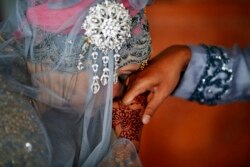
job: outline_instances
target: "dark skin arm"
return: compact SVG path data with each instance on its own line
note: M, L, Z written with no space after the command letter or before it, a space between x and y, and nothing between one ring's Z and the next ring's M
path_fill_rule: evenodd
M144 70L130 76L128 80L127 79L128 88L123 99L123 103L128 106L133 100L137 96L145 92L149 92L147 100L147 104L142 120L143 123L146 124L148 123L155 112L158 106L171 94L176 87L179 81L181 73L185 69L189 62L191 58L191 52L188 46L182 45L175 45L167 48L158 55L151 60L149 64Z

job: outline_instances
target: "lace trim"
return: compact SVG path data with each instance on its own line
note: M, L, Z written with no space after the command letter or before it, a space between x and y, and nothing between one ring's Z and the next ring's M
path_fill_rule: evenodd
M82 35L77 36L75 40L69 40L67 34L57 34L46 32L35 27L34 29L36 36L32 37L35 39L33 51L34 56L28 55L28 59L33 63L42 64L59 71L73 73L80 71L77 67L79 60L79 54L81 53L81 49L83 45ZM121 67L131 63L135 63L137 64L144 60L148 58L151 52L151 41L150 36L148 30L148 24L145 18L144 12L143 10L136 15L136 16L132 18L132 27L137 27L141 31L138 35L130 37L128 40L122 47L119 53L122 56L117 66ZM81 71L91 68L90 65L90 60L87 59L92 56L89 51L92 46L90 46L83 59L81 58L84 67ZM20 52L24 54L25 43L24 39L17 41L16 47L19 48ZM70 54L64 54L68 52Z
M209 104L210 105L217 104L221 99L223 95L227 93L230 87L230 84L233 78L232 70L229 65L230 61L229 57L228 56L221 48L214 46L210 46L202 45L202 47L206 49L207 55L207 62L205 70L195 90L192 95L191 94L190 100L197 101L201 103Z

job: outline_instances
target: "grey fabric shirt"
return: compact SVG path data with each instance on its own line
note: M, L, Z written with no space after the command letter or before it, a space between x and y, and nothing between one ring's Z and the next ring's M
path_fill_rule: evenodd
M205 104L218 104L225 103L233 101L250 99L250 47L242 49L236 46L231 49L213 46L199 45L201 46L189 46L192 52L192 57L190 62L178 86L173 95Z

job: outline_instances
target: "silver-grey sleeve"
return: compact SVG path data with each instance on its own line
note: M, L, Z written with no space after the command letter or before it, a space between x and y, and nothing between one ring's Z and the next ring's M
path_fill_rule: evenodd
M237 45L230 49L216 46L198 45L200 46L189 46L192 52L192 56L189 64L183 75L177 88L173 93L173 95L187 99L205 104L211 105L225 103L233 101L245 100L250 99L250 47L242 49L240 49Z

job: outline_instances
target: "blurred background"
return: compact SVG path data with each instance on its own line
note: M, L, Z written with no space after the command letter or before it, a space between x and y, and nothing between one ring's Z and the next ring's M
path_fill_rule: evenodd
M16 0L0 0L0 21L7 17L8 17L8 16L13 8L15 7Z
M225 105L215 106L211 107L202 105L196 103L173 97L169 97L160 107L150 123L144 127L141 146L140 155L144 167L245 167L250 166L250 102L237 102ZM231 47L236 44L242 47L250 46L250 0L157 0L145 10L149 21L152 38L153 51L152 56L157 55L160 51L169 46L175 44L199 44L204 43ZM6 17L16 0L0 0L0 8L1 18Z
M140 156L144 167L245 167L250 166L250 101L233 103L225 105L210 107L187 101L173 97L169 97L160 107L150 123L144 127L140 152ZM199 44L204 43L232 47L236 44L242 47L250 46L250 0L155 0L153 4L147 8L146 12L149 21L152 38L153 52L152 56L157 55L160 51L169 46L175 44Z

